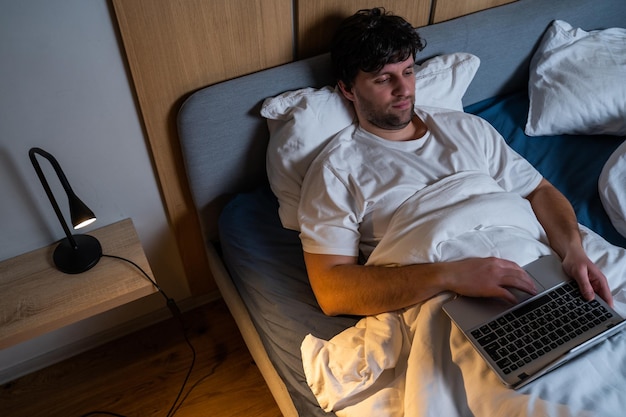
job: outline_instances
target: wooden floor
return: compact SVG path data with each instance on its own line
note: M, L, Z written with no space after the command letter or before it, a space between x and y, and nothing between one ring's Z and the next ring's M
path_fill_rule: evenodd
M34 416L57 417L118 415L128 417L167 417L182 385L192 360L192 353L185 341L178 321L171 319L163 322L2 386L0 390L0 414L4 417ZM177 417L248 417L280 417L280 412L242 340L237 328L222 299L183 314L190 341L197 353L194 369L173 415ZM105 410L108 414L89 413Z

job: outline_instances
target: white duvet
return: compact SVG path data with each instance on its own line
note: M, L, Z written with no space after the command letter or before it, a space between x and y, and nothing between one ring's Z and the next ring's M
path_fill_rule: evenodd
M402 310L364 318L355 325L327 341L308 334L301 346L303 364L308 383L322 408L336 413L339 417L396 416L418 417L495 416L576 416L623 417L626 413L626 332L620 333L574 360L517 391L505 388L443 312L441 306L452 295L442 294L421 304ZM466 172L449 177L417 193L398 210L386 235L369 258L368 263L388 266L459 259L467 257L499 256L523 265L549 252L544 233L526 200L502 190L491 178L475 172ZM581 225L585 250L608 277L618 313L626 315L626 250L609 244L593 232Z

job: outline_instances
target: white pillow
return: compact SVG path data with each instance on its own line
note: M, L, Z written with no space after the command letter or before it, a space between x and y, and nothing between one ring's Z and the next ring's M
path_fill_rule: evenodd
M603 205L614 227L622 236L626 237L626 140L614 151L605 164L599 178L598 185L599 194Z
M530 136L566 134L605 134L626 135L626 29L614 28L587 32L557 19L549 27L531 61L529 79L529 92L530 104L525 133Z
M271 187L279 202L279 215L284 228L299 230L297 215L302 181L312 161L327 142L337 133L352 124L355 119L352 104L344 98L339 89L328 86L320 89L306 88L300 90L287 92L276 97L265 99L260 114L267 119L270 133L267 156L267 171ZM456 53L432 58L416 68L416 106L426 106L447 108L462 111L462 97L473 78L480 64L478 57L467 53Z

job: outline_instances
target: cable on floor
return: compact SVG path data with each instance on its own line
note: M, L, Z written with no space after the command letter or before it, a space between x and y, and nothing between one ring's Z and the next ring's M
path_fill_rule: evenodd
M169 297L157 283L136 263L126 258L114 255L103 254L102 256L119 260L129 263L139 270L143 275L157 290L165 299L166 304L174 318L178 321L181 326L183 336L187 345L192 353L192 359L191 364L175 399L165 417L173 417L189 394L198 384L198 381L194 384L186 395L180 399L188 382L195 365L196 359L196 351L188 336L186 326L180 310L174 299ZM92 411L80 416L85 417L100 415L106 415L116 417L127 417L113 412L105 411ZM209 374L201 379L201 380L212 374L214 369Z

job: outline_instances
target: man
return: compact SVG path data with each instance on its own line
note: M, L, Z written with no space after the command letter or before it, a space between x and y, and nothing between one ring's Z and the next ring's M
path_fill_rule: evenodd
M527 162L509 148L491 126L476 117L459 112L414 109L415 88L414 69L416 55L423 47L423 42L412 26L404 20L378 8L359 12L344 21L333 38L331 54L339 88L345 97L353 104L358 123L339 133L317 158L304 181L299 215L304 256L311 285L321 308L328 315L348 314L371 315L403 308L426 300L446 290L469 296L499 297L514 303L513 289L535 294L534 283L516 262L488 255L450 261L417 263L392 267L363 265L359 260L359 254L369 255L384 235L397 208L414 193L458 172L477 172L491 176L504 191L518 194L526 199L544 230L549 245L561 258L565 272L577 281L585 298L590 299L596 293L612 305L612 299L605 276L589 259L583 249L575 213L567 200Z

